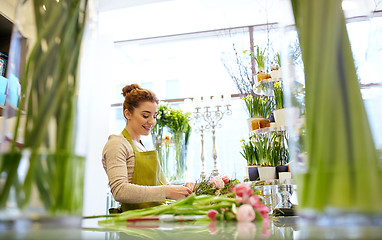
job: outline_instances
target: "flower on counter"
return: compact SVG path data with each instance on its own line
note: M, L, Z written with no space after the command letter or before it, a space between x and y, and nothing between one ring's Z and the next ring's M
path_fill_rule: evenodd
M222 179L222 178L218 176L214 176L216 177L211 178L210 183L212 183L216 189L220 189L224 188L225 183Z
M210 210L209 210L207 214L208 218L212 221L216 221L216 216L218 215L218 211L214 210L216 209L212 209Z
M228 177L227 176L223 176L225 177L222 177L222 179L224 183L228 183L230 181Z
M196 195L218 195L216 196L232 193L235 186L240 183L237 179L233 179L231 180L226 176L223 177L215 176L214 177L202 179L200 182L196 182L195 186L194 191Z
M246 204L243 204L238 208L236 217L239 222L252 222L255 218L256 215L255 212L254 208L250 205Z

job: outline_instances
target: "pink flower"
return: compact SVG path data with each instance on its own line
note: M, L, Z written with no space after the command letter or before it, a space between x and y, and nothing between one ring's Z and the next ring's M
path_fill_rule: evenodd
M269 212L269 208L266 206L262 204L261 203L260 207L256 208L256 209L260 214L264 214L264 213L268 214Z
M245 183L241 183L239 184L234 187L234 191L237 196L239 197L243 197L244 193L246 195L250 195L248 194L251 190L250 187ZM252 192L253 194L253 189Z
M224 182L221 177L217 176L216 176L212 178L211 177L210 183L212 183L216 189L220 189L224 188Z
M226 176L225 175L222 179L224 183L228 183L229 182L229 178Z
M207 215L210 219L212 221L216 221L216 216L218 213L219 212L213 209L210 209L207 214Z
M254 220L255 218L255 212L251 205L245 204L241 206L240 206L237 211L237 215L236 217L239 222L250 222Z
M260 200L258 195L254 195L249 198L249 203L253 208L257 209L261 207L263 205Z

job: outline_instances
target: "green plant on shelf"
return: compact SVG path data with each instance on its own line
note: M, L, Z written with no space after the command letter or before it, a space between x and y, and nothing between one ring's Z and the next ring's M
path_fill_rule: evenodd
M275 109L283 109L284 107L284 96L282 83L281 83L278 81L274 83L273 94L274 92Z
M274 103L272 98L264 96L257 95L254 97L251 95L247 95L247 96L243 98L248 114L250 118L256 117L269 118L270 115L274 107Z

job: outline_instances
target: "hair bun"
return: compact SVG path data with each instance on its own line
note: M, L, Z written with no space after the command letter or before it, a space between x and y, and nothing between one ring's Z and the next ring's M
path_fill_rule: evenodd
M137 89L141 89L141 87L137 84L133 84L129 85L126 85L122 90L122 94L124 97L133 90Z

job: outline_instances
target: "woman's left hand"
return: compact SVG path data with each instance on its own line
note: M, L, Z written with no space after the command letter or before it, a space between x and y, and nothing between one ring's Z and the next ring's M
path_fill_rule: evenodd
M191 182L186 182L184 186L187 187L192 191L194 191L195 184Z

